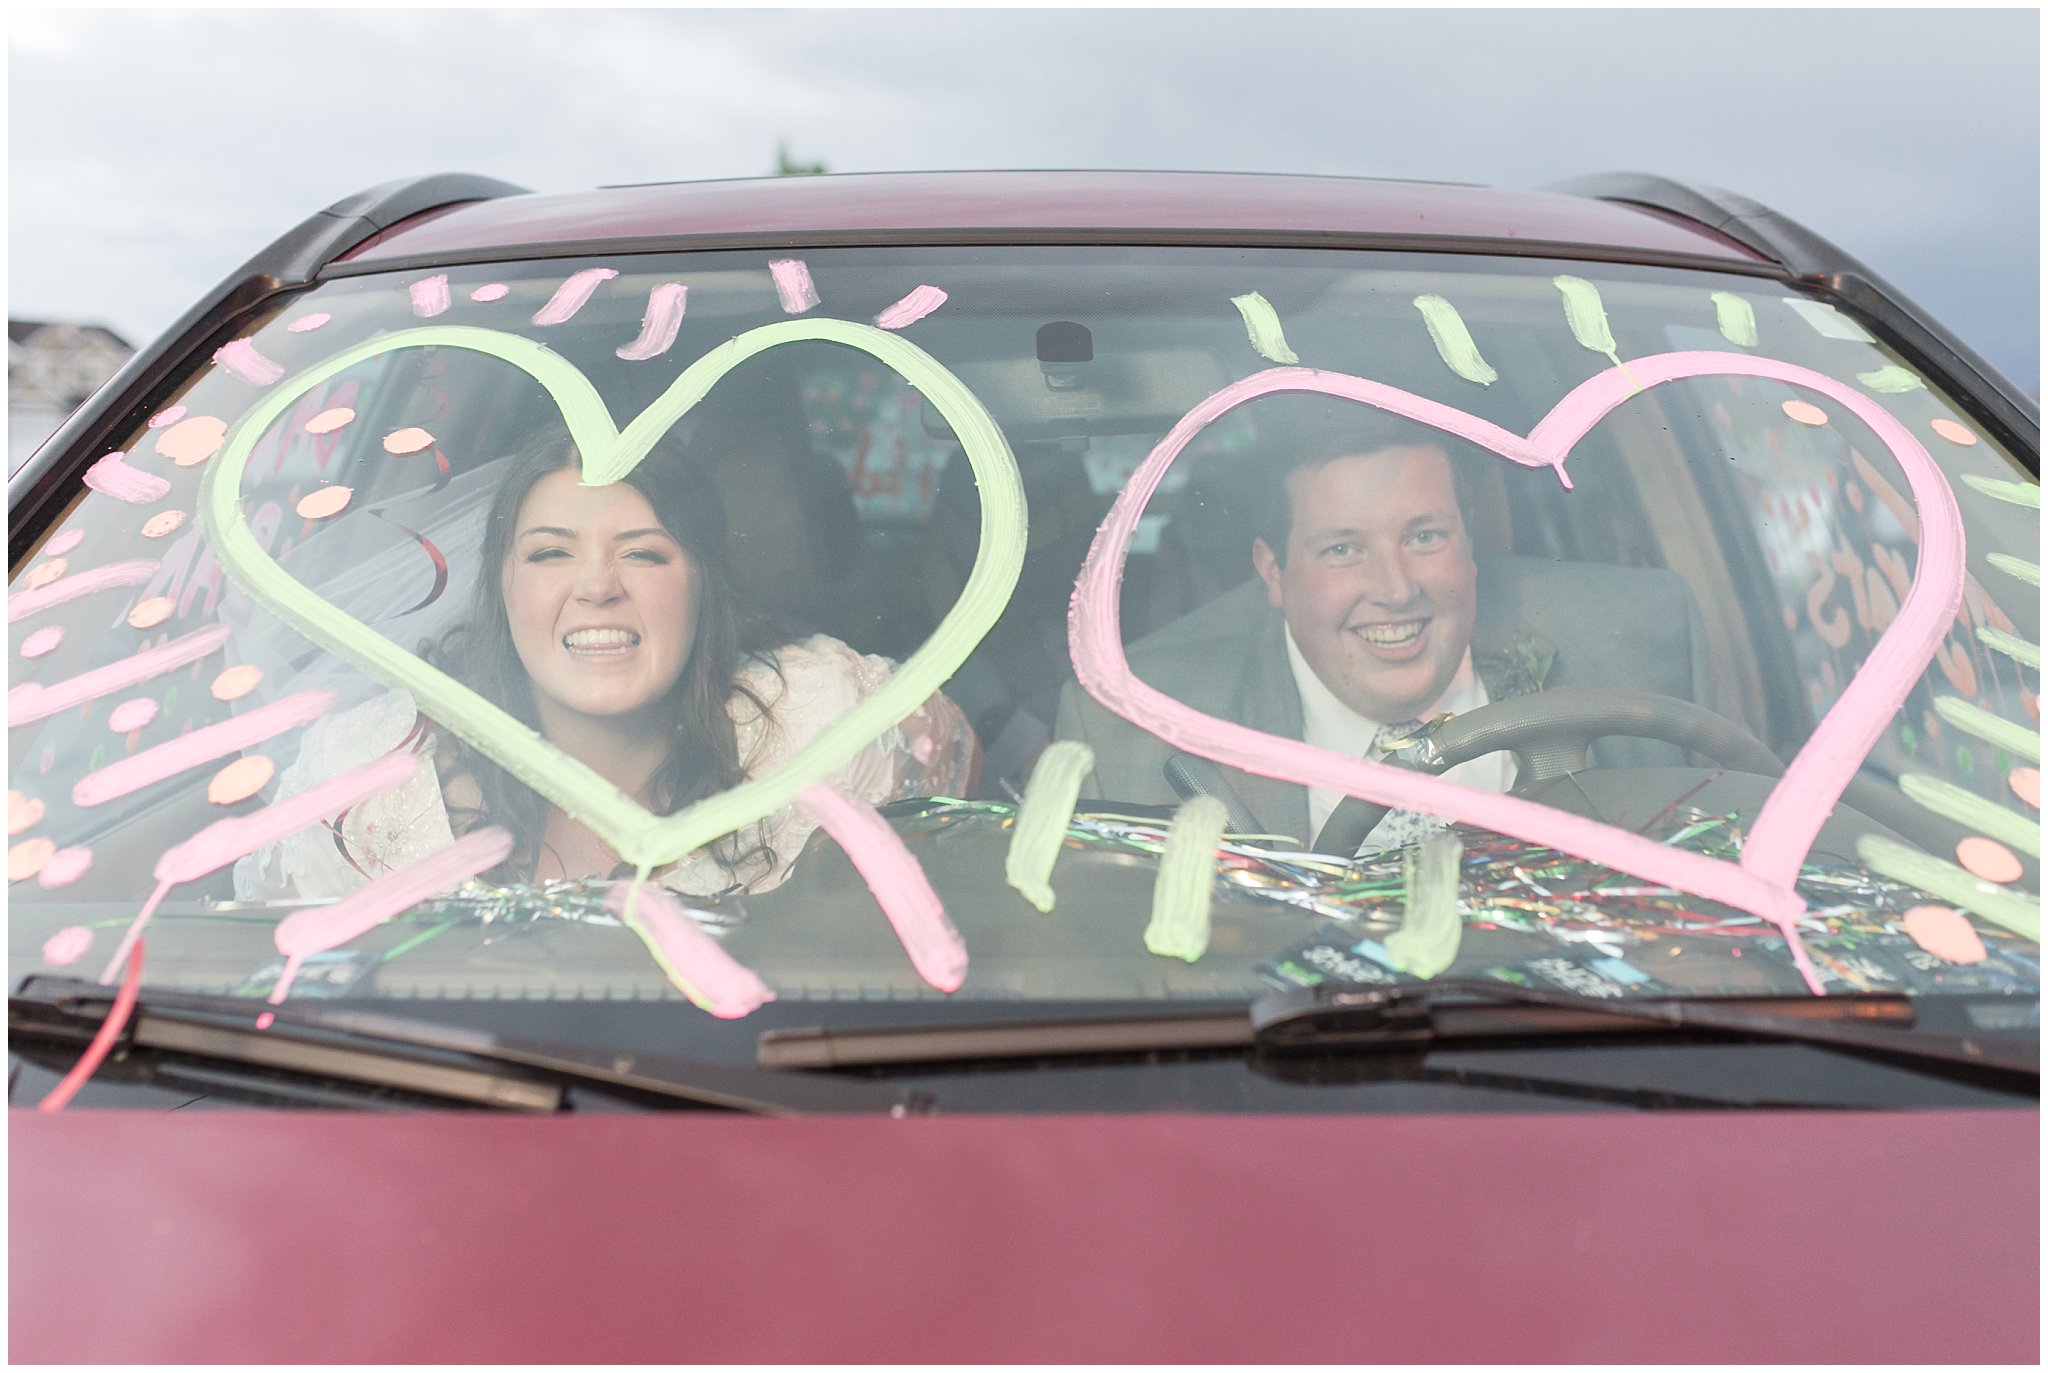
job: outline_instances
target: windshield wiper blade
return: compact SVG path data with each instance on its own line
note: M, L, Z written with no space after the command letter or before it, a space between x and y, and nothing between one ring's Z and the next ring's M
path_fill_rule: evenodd
M926 1114L936 1106L929 1093L885 1085L766 1072L757 1068L638 1053L629 1054L509 1037L463 1027L339 1007L269 1006L242 998L145 990L121 1039L123 1046L353 1081L476 1105L531 1112L562 1110L565 1088L581 1085L626 1090L701 1106L775 1116L822 1112ZM9 1002L9 1034L85 1042L111 1008L115 989L93 982L38 976L27 979ZM268 1029L257 1029L254 1016L267 1010L275 1019Z
M1654 1030L1712 1033L1811 1043L2039 1078L2039 1043L1966 1037L1916 1029L1912 998L1892 992L1814 997L1664 998L1604 998L1474 978L1391 986L1331 983L1273 993L1252 1004L1253 1033L1259 1046L1274 1051L1327 1051L1338 1048L1427 1044L1451 1040L1615 1033L1617 1020Z
M1972 1039L1915 1030L1911 998L1887 993L1699 999L1601 998L1492 980L1452 980L1383 986L1326 983L1268 994L1239 1009L1070 1019L849 1029L818 1027L767 1031L758 1040L756 1062L765 1069L826 1069L1027 1058L1094 1057L1178 1051L1349 1052L1400 1051L1446 1042L1696 1032L1812 1043L2038 1077L2038 1045Z

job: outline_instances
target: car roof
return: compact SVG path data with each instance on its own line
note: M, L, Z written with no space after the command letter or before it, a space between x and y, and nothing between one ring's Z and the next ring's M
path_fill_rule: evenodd
M974 241L1103 242L1380 240L1411 249L1538 251L1546 246L1570 250L1565 255L1624 260L1681 258L1756 269L1766 258L1703 226L1657 210L1553 192L1504 190L1463 184L1281 174L1089 171L1020 171L811 175L613 187L569 193L510 195L435 209L386 228L339 259L359 269L422 261L459 260L521 250L559 256L581 249Z

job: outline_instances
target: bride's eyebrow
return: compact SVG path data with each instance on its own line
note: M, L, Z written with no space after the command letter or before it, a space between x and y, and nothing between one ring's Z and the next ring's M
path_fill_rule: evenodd
M611 541L617 543L643 537L654 536L678 542L665 528L657 526L624 531L611 536ZM578 536L576 530L555 526L533 526L520 531L518 537L522 538L533 535L542 535L573 539Z

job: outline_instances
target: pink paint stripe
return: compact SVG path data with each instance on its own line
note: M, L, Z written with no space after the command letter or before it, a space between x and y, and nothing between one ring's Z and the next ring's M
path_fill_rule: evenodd
M144 956L144 950L139 940L135 944L125 974L112 1006L84 1053L74 1066L37 1106L37 1111L52 1113L62 1110L90 1078L118 1040L138 1000ZM152 910L165 893L160 886L151 896L145 906L145 912Z
M753 971L732 958L718 942L699 928L673 894L654 884L615 883L607 897L607 909L624 916L629 895L633 904L632 922L643 928L666 960L683 994L718 1018L739 1019L774 998L774 994Z
M88 488L122 501L137 504L151 503L169 493L171 486L167 480L129 465L125 460L125 453L117 451L104 456L87 469L82 480Z
M513 846L509 832L498 827L473 831L440 852L386 873L334 905L298 911L284 919L274 930L275 947L288 958L287 968L268 1000L281 1005L305 960L313 954L340 947L412 907L440 895L505 860Z
M213 358L225 371L242 380L259 385L269 385L283 377L284 371L282 366L258 353L251 340L240 339L223 346L214 353Z
M173 885L203 877L305 827L328 819L386 789L407 780L420 766L417 756L401 752L386 755L250 814L217 821L163 853L152 872L159 886L124 936L101 981L110 981L164 894Z
M665 353L675 341L685 310L687 287L679 283L665 283L655 287L651 292L640 335L633 343L616 350L616 355L625 360L647 360Z
M950 994L961 986L968 964L967 950L920 866L885 819L873 807L822 782L812 782L798 791L798 802L841 845L882 906L919 975L931 986Z
M929 285L921 285L875 317L875 323L881 328L893 330L901 329L927 316L944 304L949 297L945 291Z
M7 705L10 727L32 723L197 661L219 650L226 643L230 630L218 624L48 687L28 682L9 690Z
M144 584L155 576L161 565L155 560L141 559L108 565L59 578L40 588L10 595L8 601L8 621L12 623L55 606L104 590Z
M784 313L801 314L821 303L806 263L797 259L784 259L771 262L769 267Z
M572 318L588 301L600 283L618 276L617 270L606 268L590 268L575 273L558 288L545 306L533 316L532 324L543 326L559 325Z
M419 767L419 757L408 752L398 752L376 759L255 812L214 822L187 840L165 852L153 871L159 881L174 883L200 878L300 829L332 818L378 793L409 779Z
M430 318L449 310L451 302L448 278L446 274L439 274L410 283L408 288L413 312L417 317Z
M82 807L95 806L174 776L190 768L235 753L312 722L331 709L336 696L332 690L312 690L299 693L225 721L198 729L168 742L144 750L81 778L72 789L73 802Z
M117 947L116 956L109 964L99 979L102 985L112 981L117 971L126 963L139 962L142 930L174 883L160 879Z

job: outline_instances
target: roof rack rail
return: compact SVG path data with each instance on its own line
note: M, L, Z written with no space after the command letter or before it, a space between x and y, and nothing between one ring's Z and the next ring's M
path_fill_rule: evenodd
M1840 247L1754 200L1717 187L1684 183L1652 174L1623 172L1600 174L1547 185L1542 190L1646 207L1695 222L1769 258L1799 281L1834 296L1876 327L1886 340L1926 367L1956 376L1965 384L1959 399L1972 416L2039 476L2040 411L2038 401L2008 379L1890 284Z

